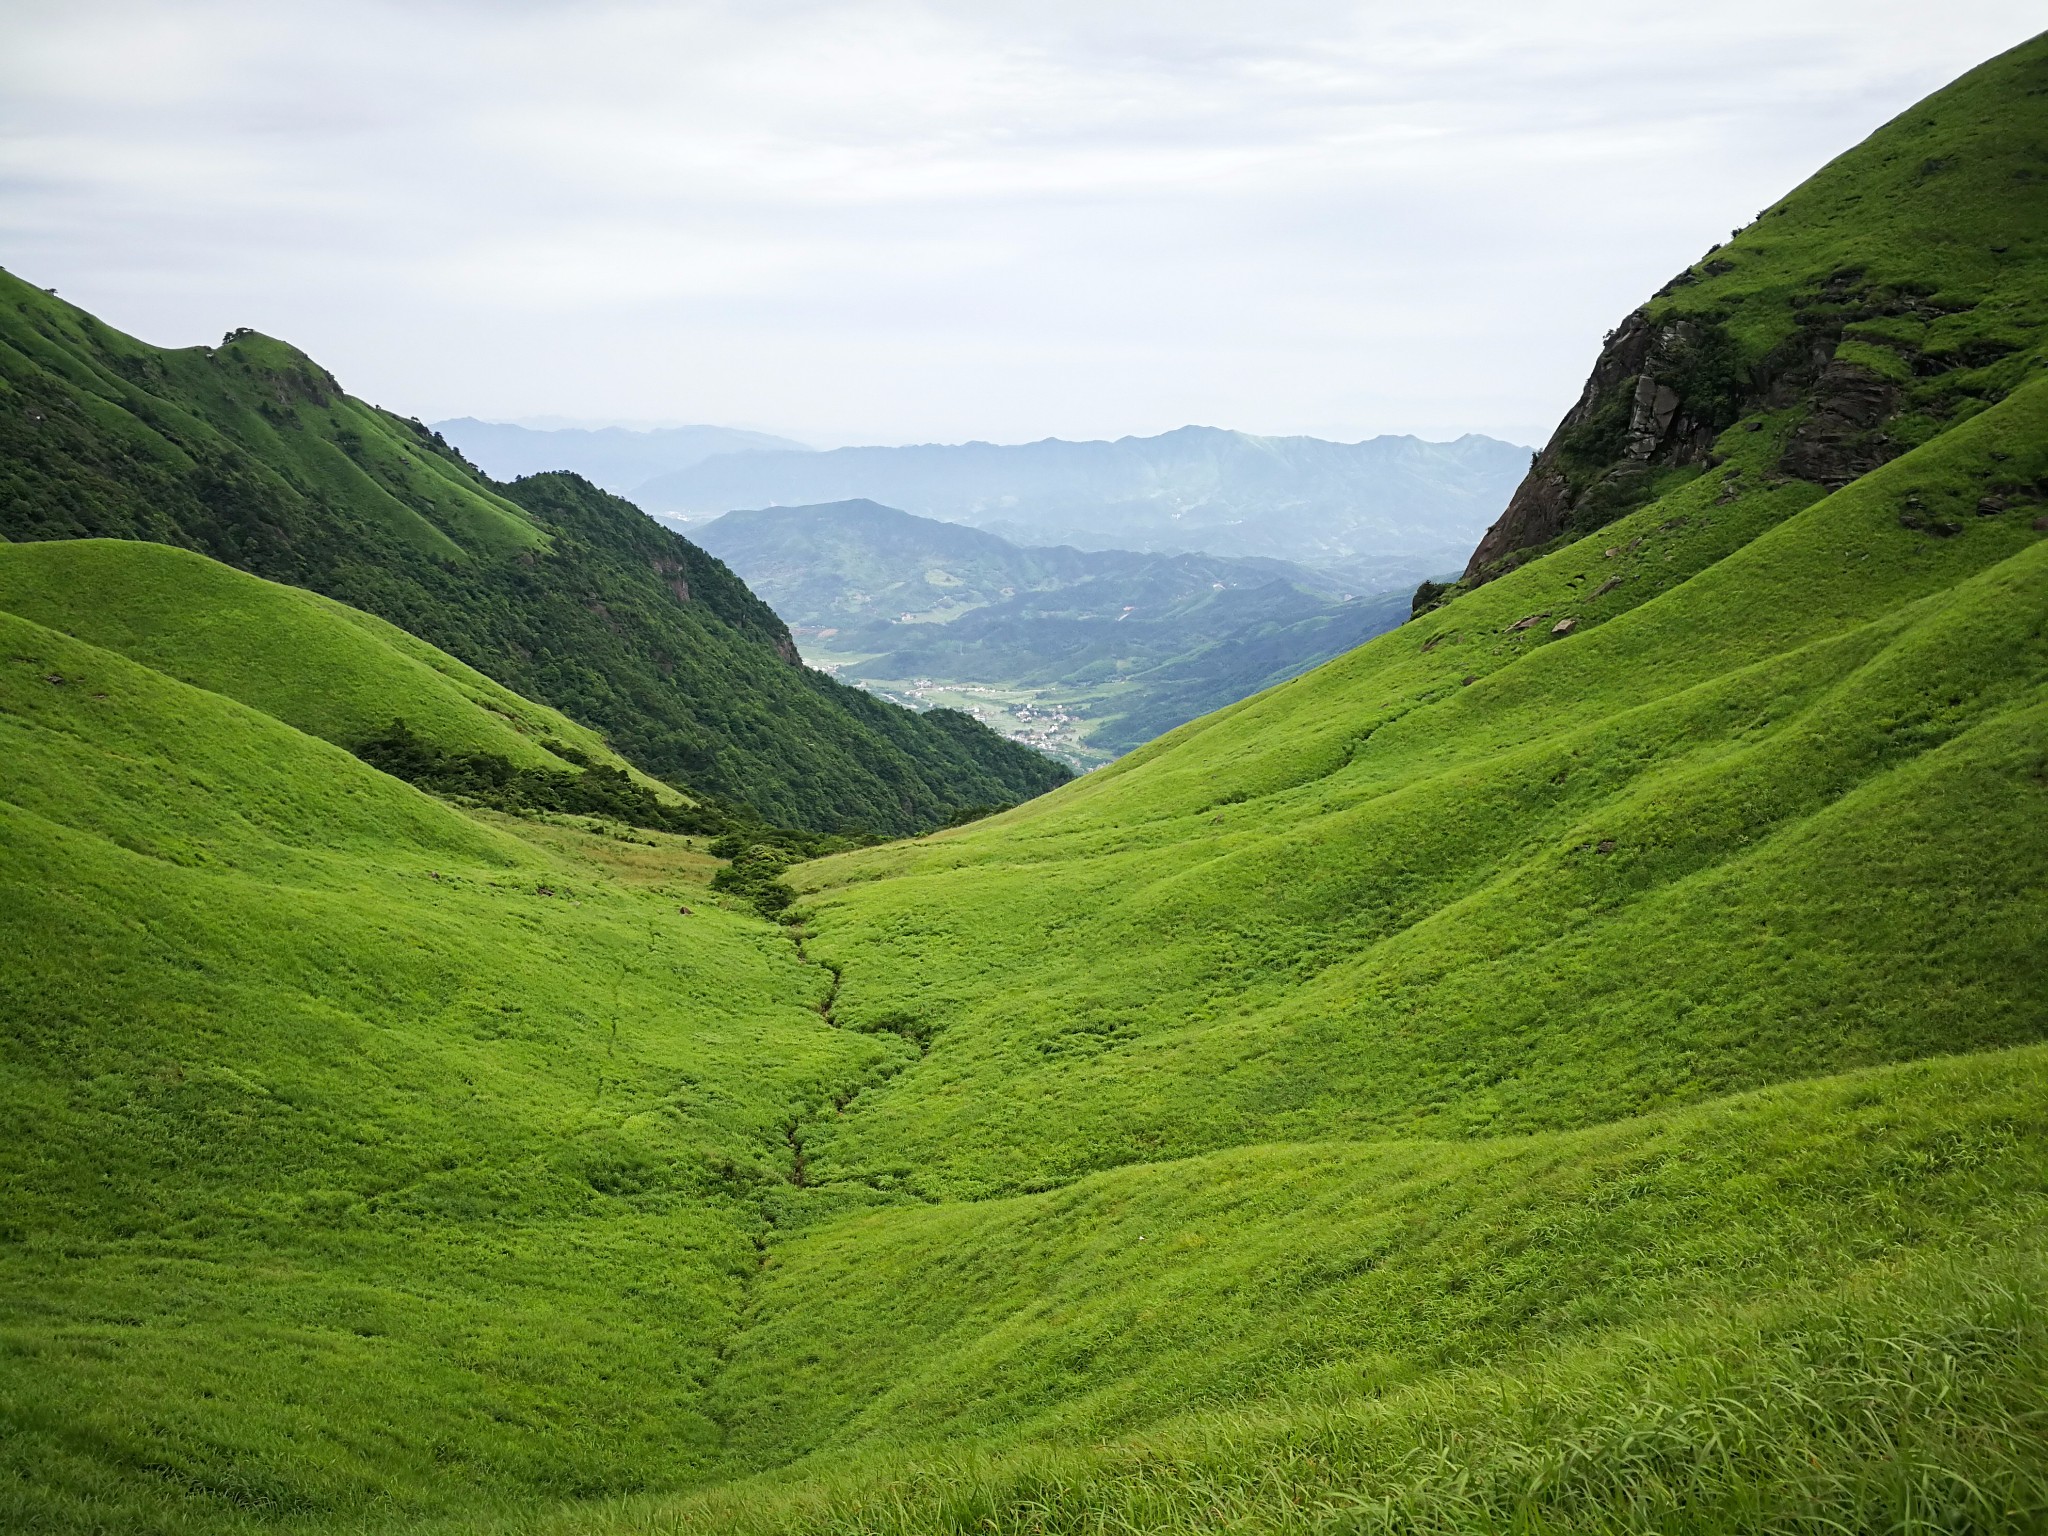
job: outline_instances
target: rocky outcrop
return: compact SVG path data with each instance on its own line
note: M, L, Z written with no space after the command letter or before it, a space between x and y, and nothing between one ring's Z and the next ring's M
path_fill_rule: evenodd
M1703 461L1724 423L1724 391L1687 389L1702 373L1715 374L1728 344L1708 323L1688 318L1657 322L1647 309L1637 309L1609 334L1580 396L1538 456L1504 512L1479 543L1463 575L1467 583L1485 581L1509 555L1550 542L1569 527L1580 509L1604 500L1619 514L1631 502L1633 486L1653 467Z
M661 579L679 602L688 604L692 599L683 564L676 560L656 555L651 562L657 577Z
M1892 448L1878 429L1898 409L1899 389L1869 367L1833 358L1822 367L1812 392L1813 409L1794 431L1779 461L1785 474L1836 489L1880 466L1891 456Z
M1729 338L1710 318L1655 318L1647 307L1633 312L1608 337L1583 391L1469 560L1462 580L1474 586L1512 567L1515 557L1571 532L1587 533L1637 507L1654 492L1654 470L1706 463L1718 434L1747 414L1807 404L1811 408L1787 441L1780 467L1786 475L1835 489L1881 465L1896 451L1882 429L1902 404L1900 388L1873 369L1835 357L1847 323L1879 316L1910 315L1924 319L1953 309L1907 287L1873 288L1858 268L1842 268L1791 300L1795 327L1766 357L1740 366ZM1978 363L1978 357L1906 358L1917 373ZM1660 291L1660 299L1695 280L1683 274Z

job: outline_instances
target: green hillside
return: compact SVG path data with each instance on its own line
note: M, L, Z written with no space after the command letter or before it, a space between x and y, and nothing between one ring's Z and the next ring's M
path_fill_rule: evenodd
M1015 802L1061 781L1067 770L953 715L917 716L801 667L782 622L717 560L574 475L539 475L503 487L487 481L424 428L354 400L311 359L268 337L237 331L216 348L157 349L127 337L43 291L0 272L0 537L21 541L113 536L183 546L267 578L320 592L389 620L508 686L599 731L640 768L679 786L747 804L770 819L816 829L906 832L939 825L964 806Z
M709 1375L756 1263L760 1185L780 1183L786 1123L817 1096L859 1081L889 1054L874 1041L826 1028L814 1008L820 979L768 925L707 902L685 852L665 879L481 825L266 715L10 613L0 617L7 791L0 809L7 1150L0 1160L0 1283L10 1369L0 1375L0 1523L10 1528L178 1528L575 1495L674 1484L717 1462L721 1435L691 1383Z
M428 730L552 753L564 727L375 622L173 552L107 545L0 551L0 643L0 1528L57 1533L632 1533L2035 1532L2048 1525L2048 633L2048 278L2047 38L1984 65L1824 172L1832 201L1767 281L1720 290L1729 346L1829 352L1775 395L1735 398L1696 461L1572 437L1590 531L1506 519L1503 552L1412 623L1023 806L965 827L799 865L782 925L707 887L713 862L681 839L444 804L342 752L351 697L401 690ZM1933 356L1960 325L1999 326L2005 349L1900 379L1892 415L1842 425L1864 320L1800 326L1845 266L1882 262L1883 292L1947 306L1913 345ZM1672 421L1647 351L1616 389Z
M573 762L549 751L550 743L615 767L626 766L595 733L523 698L394 626L316 594L256 578L191 552L151 543L114 540L66 540L0 546L0 609L141 662L159 672L244 703L325 741L349 748L378 735L396 718L449 751L499 754L520 765L568 770Z

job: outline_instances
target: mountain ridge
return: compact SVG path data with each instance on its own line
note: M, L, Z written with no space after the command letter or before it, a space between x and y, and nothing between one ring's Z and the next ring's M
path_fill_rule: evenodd
M625 502L574 476L542 475L493 484L426 428L350 398L324 369L285 343L240 330L216 348L154 349L8 274L0 273L0 376L15 407L0 414L0 535L16 540L122 536L191 547L264 577L320 592L383 617L510 686L604 731L638 767L704 796L748 804L763 816L816 830L902 832L940 824L967 806L1012 802L1060 781L1068 770L954 715L915 715L802 668L782 621L720 563Z
M719 453L769 450L805 450L806 445L784 436L712 425L659 428L585 427L532 428L517 424L458 417L427 424L494 479L505 481L556 470L577 473L608 492L630 498L635 488L658 474L690 466Z
M1379 559L1408 579L1455 565L1504 500L1527 460L1527 450L1471 434L1445 445L1393 435L1343 445L1305 437L1262 438L1224 429L1191 426L1151 437L1075 442L1054 438L1021 445L969 444L841 448L814 453L726 455L647 483L636 493L655 514L699 516L770 504L809 505L866 498L919 515L982 526L1014 543L1282 558L1308 564Z

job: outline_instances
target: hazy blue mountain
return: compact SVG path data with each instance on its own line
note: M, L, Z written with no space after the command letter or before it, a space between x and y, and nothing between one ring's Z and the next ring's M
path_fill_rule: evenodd
M465 417L430 424L453 446L491 477L507 481L530 474L561 470L573 471L614 494L626 494L653 477L688 468L712 456L764 451L803 453L810 451L796 441L768 434L715 426L688 426L649 430L598 428L538 429Z
M900 701L966 708L1001 730L1085 765L1106 760L1184 722L1307 669L1391 627L1408 615L1408 591L1350 587L1339 577L1268 558L1018 546L985 530L917 516L866 499L829 504L737 511L691 528L693 540L725 562L789 624L807 658Z
M969 444L725 454L650 479L631 494L650 512L693 519L738 507L815 504L867 498L931 518L980 526L1019 544L1263 556L1312 563L1379 561L1388 584L1460 565L1527 470L1529 449L1472 434L1446 444L1389 435L1350 445L1305 437L1266 438L1212 428L1188 427L1154 437L1084 442L1049 439L1025 445Z

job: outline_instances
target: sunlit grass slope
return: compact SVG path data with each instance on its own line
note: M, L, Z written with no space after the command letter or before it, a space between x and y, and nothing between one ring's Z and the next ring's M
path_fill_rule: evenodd
M65 617L86 584L0 557L0 1009L7 1020L0 1147L0 1526L60 1530L643 1532L2040 1531L2048 1515L2048 391L2041 325L2008 287L1942 299L2011 319L2010 346L1959 357L1882 465L1840 484L1788 473L1817 399L1762 405L1592 538L1551 546L1395 632L1025 807L956 831L797 867L805 895L782 930L696 897L697 856L449 809L330 746L293 657L392 680L462 717L490 698L422 653L335 639L331 611L196 571L184 610L143 555L109 615ZM1944 293L1941 231L1901 216L1896 127L1826 172L1842 220L1811 219L1789 276L1727 288L1726 333L1762 344L1853 255L1917 301ZM2048 91L2036 42L1907 115L1971 154L1969 239L2031 240ZM214 607L316 644L206 629Z
M311 735L349 748L379 735L397 718L448 752L493 754L518 764L568 770L573 764L550 753L548 744L566 745L589 760L626 768L596 733L515 694L394 625L309 592L256 578L187 550L126 540L68 540L0 545L0 609L134 659L157 671L247 704Z
M706 1387L756 1261L761 1189L787 1176L786 1123L817 1097L858 1083L883 1053L877 1042L827 1028L815 1010L821 978L777 931L646 877L615 879L552 831L553 851L453 811L267 715L11 614L0 616L0 1050L0 1333L0 1525L10 1529L201 1530L676 1485L702 1473L722 1450Z
M1573 1132L1455 1142L1394 1141L1268 1145L1096 1174L1042 1195L875 1212L779 1244L718 1394L737 1447L768 1463L820 1447L886 1452L922 1441L1089 1443L1195 1409L1284 1398L1297 1404L1379 1394L1454 1366L1502 1364L1565 1341L1798 1292L1826 1294L1870 1266L1888 1268L1915 1254L1970 1255L2034 1227L2048 1197L2048 1049L2032 1047L1819 1079Z
M808 1133L814 1172L947 1197L1029 1191L1097 1168L1260 1141L1344 1135L1467 1135L1585 1124L1822 1071L2039 1038L2048 1027L2042 754L2048 564L2048 198L2048 41L2037 39L1973 72L1838 160L1659 304L1710 313L1741 350L1729 368L1765 367L1791 333L1843 357L1883 330L1912 374L1882 465L1835 488L1798 477L1823 395L1757 396L1698 463L1663 473L1655 499L1308 675L1177 731L1105 771L991 823L810 867L812 952L843 970L839 1018L931 1042L893 1088Z
M1480 590L1312 675L1168 739L1141 764L1103 774L989 825L811 866L812 953L842 968L841 1021L929 1037L932 1050L890 1089L807 1134L814 1176L877 1179L936 1196L1025 1190L1104 1166L1260 1141L1344 1134L1473 1134L1581 1124L1857 1064L2038 1039L2048 1030L2047 907L2048 545L2027 515L1977 518L1946 540L1898 525L1904 495L1965 495L1994 464L2048 473L2048 384L2037 384L1827 499L1784 486L1767 513L1716 501L1713 480ZM1578 596L1613 570L1656 594L1619 612ZM1579 616L1578 631L1553 637L1553 619L1510 633L1530 613Z
M1046 799L973 827L799 868L807 951L837 971L836 1021L916 1047L887 1088L819 1111L798 1130L813 1191L882 1191L905 1201L781 1238L718 1387L738 1444L799 1461L778 1477L620 1512L619 1528L787 1531L2034 1529L2048 1514L2040 1222L2048 1122L2048 425L2039 175L2048 51L2037 41L1965 79L1817 178L1720 267L1675 290L1753 351L1807 329L1850 358L1887 322L1914 378L1881 465L1837 485L1791 474L1820 397L1755 401L1648 501L1575 543L1567 539L1319 671L1208 718ZM1838 292L1851 278L1920 311L1912 336ZM1892 184L1957 171L1939 220ZM1926 140L1968 159L1901 170L1902 143Z
M1724 1315L1686 1315L1516 1359L1314 1403L1264 1402L1189 1416L1140 1435L1085 1445L1053 1443L993 1452L966 1442L945 1450L811 1458L796 1477L760 1477L678 1500L640 1500L460 1526L528 1536L718 1532L725 1536L918 1536L935 1531L1003 1536L1394 1533L1672 1533L1898 1531L2032 1533L2048 1515L2042 1485L2048 1262L2034 1239L2007 1253L1911 1264L1824 1296L1802 1293Z

